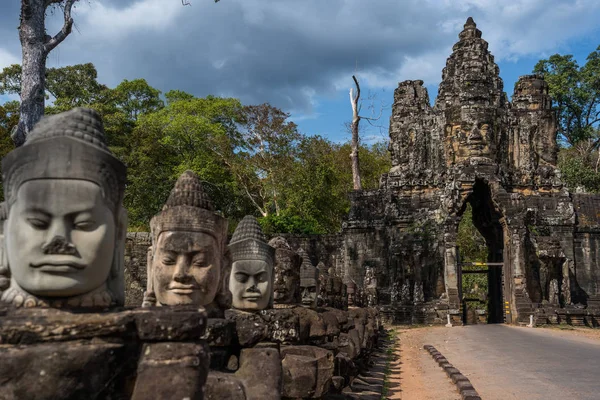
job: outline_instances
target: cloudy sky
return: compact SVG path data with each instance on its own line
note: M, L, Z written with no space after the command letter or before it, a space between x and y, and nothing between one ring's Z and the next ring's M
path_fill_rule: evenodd
M49 55L48 66L52 67L91 62L98 68L99 81L113 87L124 79L144 78L153 86L161 90L180 89L198 96L214 95L238 97L246 104L270 103L289 112L303 133L322 135L336 141L349 140L345 125L352 116L347 92L352 85L352 74L358 75L364 97L363 114L371 116L370 104L376 117L383 108L381 119L376 123L382 126L368 128L364 135L372 140L386 135L393 92L400 80L423 79L433 101L445 62L467 17L473 17L496 58L509 95L517 76L529 73L537 61L557 52L572 54L583 64L586 56L600 44L600 1L592 0L252 0L188 0L192 5L183 7L180 0L81 0L74 12L75 28L72 34ZM0 68L20 61L20 45L17 32L20 0L2 0L0 7ZM54 34L62 24L60 14L48 18L48 32Z

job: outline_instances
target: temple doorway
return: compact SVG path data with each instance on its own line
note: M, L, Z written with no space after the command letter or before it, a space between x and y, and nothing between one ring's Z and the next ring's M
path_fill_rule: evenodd
M461 220L458 228L457 251L458 292L461 306L463 324L492 323L504 323L507 306L505 299L503 282L505 268L503 259L504 245L503 228L501 222L502 216L493 203L489 186L483 180L477 180L471 193L467 198L461 211Z

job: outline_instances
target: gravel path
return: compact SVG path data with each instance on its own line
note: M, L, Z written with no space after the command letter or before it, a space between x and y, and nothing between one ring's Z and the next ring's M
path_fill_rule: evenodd
M417 400L460 400L460 396L454 385L439 366L423 348L422 333L435 328L418 329L396 329L398 335L396 351L391 366L390 388L388 394L388 399Z

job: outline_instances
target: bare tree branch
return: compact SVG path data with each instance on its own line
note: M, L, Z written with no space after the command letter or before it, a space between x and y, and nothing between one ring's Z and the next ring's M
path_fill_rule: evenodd
M64 40L71 32L73 24L73 20L71 16L71 12L73 5L77 0L66 0L63 11L64 17L64 24L61 30L53 37L48 40L44 45L44 52L48 53ZM50 4L57 2L52 0L47 0L47 2L50 1Z
M361 118L358 113L358 102L360 98L360 87L357 78L353 75L352 77L356 86L356 96L353 92L353 88L350 89L350 98L353 114L351 125L352 136L350 157L352 161L353 189L356 190L361 190L362 188L359 165L359 156L358 152L359 148L359 124Z

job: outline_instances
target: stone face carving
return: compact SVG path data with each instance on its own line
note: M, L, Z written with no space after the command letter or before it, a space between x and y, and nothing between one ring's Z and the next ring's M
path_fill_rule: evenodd
M454 310L460 305L456 253L458 227L467 203L471 206L474 224L485 238L490 254L488 261L503 262L503 274L492 272L489 287L490 321L525 322L540 302L556 303L556 295L548 296L550 280L556 279L551 292L558 293L561 307L574 303L586 304L600 294L600 266L597 247L600 242L598 208L599 195L569 193L557 170L556 116L553 112L548 85L540 75L520 76L509 102L495 60L473 19L468 18L442 73L442 79L433 108L422 80L401 81L395 91L389 132L392 169L382 176L378 190L352 193L350 212L341 234L344 238L345 275L353 279L363 289L367 304L373 304L373 291L363 284L365 260L372 260L379 279L379 302L388 303L388 293L398 308L418 307L428 309L426 318L443 322L446 317L444 306ZM545 255L535 249L535 241L556 241L554 255ZM552 257L552 276L538 273L536 265L546 262L539 258ZM571 259L568 274L560 271L560 259ZM504 299L516 299L509 304L510 312L506 313Z
M1 271L10 272L10 286L2 295L2 301L18 306L82 307L119 305L124 303L123 254L127 226L126 213L122 205L127 168L109 152L105 141L102 120L94 110L77 108L70 111L42 119L30 133L25 144L9 153L2 161L5 202L4 243Z
M298 304L301 302L299 289L300 285L300 277L299 273L302 260L300 256L292 250L286 240L282 237L275 237L269 241L269 245L275 248L274 277L274 287L273 287L275 307L286 304Z
M364 289L366 297L367 306L372 307L377 305L378 299L377 288L378 288L376 275L375 274L374 268L370 266L366 266L365 270Z
M340 309L344 308L342 297L343 295L343 280L339 277L338 277L334 267L329 267L328 274L330 282L328 285L330 292L329 298L330 306Z
M356 289L357 291L356 283L351 280L346 284L347 288L347 305L351 307L355 306L356 300Z
M228 247L231 255L232 261L231 273L229 281L229 289L232 294L232 307L242 310L251 311L262 310L271 306L273 302L273 261L275 254L275 249L266 242L263 232L255 217L246 215L238 225Z
M149 256L148 271L148 287L144 297L144 306L178 305L191 304L199 306L207 306L212 304L221 309L226 299L225 272L226 261L224 255L227 227L227 220L214 212L213 206L197 176L191 171L186 171L178 179L162 211L151 219L152 250Z
M300 270L300 278L301 300L302 305L306 307L315 308L317 307L317 302L319 290L319 270L311 263L307 253L303 249L299 249L298 253L302 258L302 262Z

